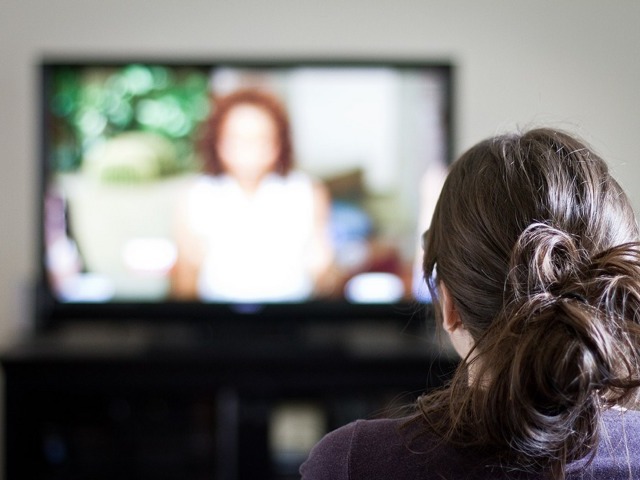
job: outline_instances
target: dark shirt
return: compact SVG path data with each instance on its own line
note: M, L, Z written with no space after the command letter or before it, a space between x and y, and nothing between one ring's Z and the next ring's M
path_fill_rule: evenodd
M475 451L448 446L427 435L415 437L423 429L415 422L406 427L406 419L385 420L359 420L326 435L313 449L301 468L302 480L420 480L433 479L442 480L523 479L532 480L545 478L541 474L500 467ZM640 479L640 412L611 410L604 413L599 445L593 460L588 466L586 458L569 464L566 470L567 480L590 479L625 480Z

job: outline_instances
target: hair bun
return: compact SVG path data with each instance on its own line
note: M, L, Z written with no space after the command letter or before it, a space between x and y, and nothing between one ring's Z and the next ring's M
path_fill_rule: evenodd
M491 368L493 388L499 390L508 385L508 394L518 418L513 419L514 435L527 441L539 434L556 439L559 445L564 445L564 439L580 434L573 444L578 450L592 443L597 430L596 419L602 405L624 404L634 399L635 389L640 381L640 328L638 324L640 308L640 247L634 243L619 245L590 256L577 237L543 223L534 223L522 232L512 252L505 291L505 306L500 320L494 324L496 340L485 346L495 351L501 351L509 358Z
M585 251L579 248L576 241L570 234L543 223L534 223L525 229L518 239L511 254L507 285L511 289L514 299L539 293L550 293L560 296L586 300L585 294L580 291L579 272L588 261L588 257Z
M582 302L569 297L542 295L524 301L515 320L526 324L515 352L513 372L530 372L525 378L521 378L522 388L517 390L523 392L523 400L539 412L544 414L559 413L568 408L582 405L590 400L593 394L606 387L615 376L616 364L620 354L615 337L598 311ZM541 303L540 297L549 299Z
M507 290L512 294L502 314L504 333L499 335L502 348L507 348L507 341L511 341L513 361L504 365L514 398L522 407L520 412L531 412L531 427L542 418L562 416L574 417L582 411L595 409L600 401L610 405L624 403L632 399L640 378L640 328L639 324L640 300L640 247L634 243L620 245L601 252L590 258L571 235L544 224L536 223L527 228L518 239L512 255ZM548 428L546 424L538 427Z

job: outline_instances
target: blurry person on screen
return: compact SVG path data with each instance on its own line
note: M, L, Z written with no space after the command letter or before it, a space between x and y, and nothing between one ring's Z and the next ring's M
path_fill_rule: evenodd
M172 291L175 298L234 303L275 302L297 302L306 300L322 291L322 277L330 269L333 253L328 230L330 195L323 184L295 168L288 116L283 104L274 95L255 89L242 89L216 99L212 113L206 123L202 144L204 171L188 189L178 210L177 232L178 258L172 275Z

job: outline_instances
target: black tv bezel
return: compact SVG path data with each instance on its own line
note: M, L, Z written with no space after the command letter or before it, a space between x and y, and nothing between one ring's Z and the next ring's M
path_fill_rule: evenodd
M221 304L195 301L131 302L86 303L82 302L61 302L57 300L49 285L45 262L44 213L44 196L48 185L50 168L47 156L50 142L48 124L48 93L50 89L50 70L61 67L114 67L136 63L199 68L236 67L266 69L304 67L388 67L396 69L422 69L442 72L446 80L444 100L445 110L446 147L445 160L449 165L453 160L455 139L454 112L454 94L455 68L453 62L426 58L368 58L362 57L310 58L258 58L234 56L230 57L219 56L210 58L184 58L142 55L128 57L118 56L56 56L46 55L37 64L38 103L35 114L38 121L39 168L37 229L38 235L38 275L35 290L35 324L37 330L47 330L71 321L91 322L96 321L121 322L138 321L149 322L214 323L222 328L229 325L270 324L304 324L319 322L338 323L364 321L398 321L405 325L417 317L431 317L433 310L430 305L411 301L392 303L354 304L346 301L311 301L302 303L249 305L237 304Z

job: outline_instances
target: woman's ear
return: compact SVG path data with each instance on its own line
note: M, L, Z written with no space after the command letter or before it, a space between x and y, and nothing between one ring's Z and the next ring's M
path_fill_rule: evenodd
M450 335L459 328L463 327L459 314L454 304L453 299L448 289L444 283L440 281L439 288L441 301L441 305L443 322L443 327Z
M465 359L473 349L474 342L469 332L465 327L461 320L458 310L456 308L451 294L444 283L440 282L439 287L439 291L441 300L441 304L443 327L447 333L455 350L461 358Z

